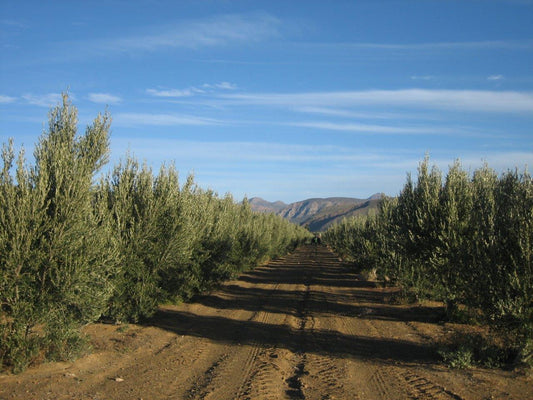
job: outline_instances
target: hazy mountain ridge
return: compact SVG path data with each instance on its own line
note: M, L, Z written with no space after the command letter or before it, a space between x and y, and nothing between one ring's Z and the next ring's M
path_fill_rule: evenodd
M308 226L311 231L323 231L332 224L339 222L344 218L353 216L359 214L368 214L369 211L376 208L378 203L382 196L381 194L375 194L366 199L349 198L343 197L319 198L313 198L288 204L279 201L275 202L269 202L263 199L256 197L249 200L252 210L259 212L268 212L277 214L299 225Z
M269 202L259 197L255 197L251 199L250 198L249 203L254 211L260 212L264 212L268 213L270 212L277 213L287 207L286 203L279 201L273 202Z

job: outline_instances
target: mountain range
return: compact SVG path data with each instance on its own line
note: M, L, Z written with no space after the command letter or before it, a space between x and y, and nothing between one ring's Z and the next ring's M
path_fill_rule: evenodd
M306 227L313 232L318 232L326 230L329 226L346 218L356 215L367 215L371 210L376 209L383 194L379 193L373 195L366 199L348 198L344 197L314 198L287 204L280 201L270 202L258 197L253 197L249 201L252 210L257 212L272 213L282 216L292 222Z

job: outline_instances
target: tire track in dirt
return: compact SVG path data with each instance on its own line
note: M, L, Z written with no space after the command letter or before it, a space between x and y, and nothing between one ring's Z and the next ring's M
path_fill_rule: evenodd
M274 333L270 333L263 339L262 349L256 358L252 373L241 388L237 399L260 400L281 399L291 399L290 394L293 390L293 376L300 362L295 360L299 355L281 345L283 340ZM273 299L279 292L291 293L290 298L286 300L283 307L275 308L269 312L267 323L271 326L276 326L284 328L283 330L296 333L302 328L302 321L297 315L303 309L300 305L301 290L295 290L294 278L286 277L274 286L276 291L269 292L268 298ZM301 266L298 260L300 256L291 255L277 261L269 263L272 267L277 266L289 269ZM277 269L274 268L268 271L270 276L274 275Z
M240 333L236 333L235 338L238 348L233 344L229 352L213 363L199 380L189 391L189 399L250 399L271 398L272 394L278 390L283 379L282 369L273 361L279 358L276 347L268 347L265 340L260 337L256 337L244 344L240 344ZM283 323L288 317L284 314L278 314L265 311L256 311L246 322L268 326ZM267 290L274 296L281 284L271 285L258 285L263 289ZM256 299L256 307L261 308L260 299Z
M388 399L393 398L401 393L401 398L418 398L442 400L463 398L427 378L416 375L411 371L396 367L386 360L387 356L389 343L399 337L405 337L415 334L427 341L428 337L423 335L409 322L398 321L394 322L395 335L391 336L390 327L384 332L381 324L377 324L373 317L376 304L368 303L371 299L362 289L353 291L354 295L349 303L358 306L351 315L336 315L330 310L326 310L325 315L318 319L322 326L351 337L365 337L377 339L371 342L359 341L355 340L353 344L359 357L364 360L354 359L345 360L339 365L338 359L333 359L329 362L322 361L328 368L319 370L319 374L340 398L361 398ZM338 303L342 297L342 290L335 286L322 285L318 293L322 302L327 304ZM383 354L383 361L379 362L375 361L376 350ZM340 383L338 379L343 376L351 376L347 381ZM376 344L380 341L384 342L381 349L376 349ZM391 349L391 358L400 350ZM373 302L382 303L383 299L375 298ZM347 274L351 271L338 271ZM353 276L354 281L357 282L357 278ZM360 282L363 287L365 282ZM332 377L331 382L327 382Z
M372 399L479 400L488 398L521 399L530 396L530 381L511 372L493 371L453 371L439 365L432 343L448 328L436 323L439 311L433 307L389 304L392 289L381 289L374 283L366 281L325 247L314 248L309 246L253 270L188 303L162 307L155 317L143 325L124 326L95 325L88 330L95 336L96 352L73 363L46 364L18 376L0 375L0 398L82 400L111 398L118 400L144 399L231 400L303 399L308 400L342 399L359 400Z
M408 385L413 391L412 395L418 398L425 398L437 400L446 400L450 399L459 400L465 400L460 396L431 381L412 372L402 372L398 374L404 378Z
M180 335L187 344L178 349L170 348L164 350L165 357L154 357L154 361L150 365L150 370L156 372L161 370L154 366L154 362L164 365L171 372L165 376L154 377L152 381L161 381L166 378L166 384L159 386L159 393L167 398L192 399L202 398L217 375L217 369L226 362L233 350L233 344L229 343L219 344L207 338L184 335ZM170 316L159 317L158 327L173 331L177 329L181 332L194 331L198 329L197 325L202 322L196 320L195 315L217 315L219 310L210 310L205 307L201 308L194 304L186 305L190 318L185 322L179 318L174 317L172 313L173 307L169 309ZM251 312L240 310L234 310L226 314L228 318L239 320L250 318ZM169 325L164 324L165 319L169 319ZM145 398L150 398L145 388ZM155 392L153 396L157 398Z
M207 369L200 373L195 374L192 385L187 391L187 399L192 400L204 399L233 398L240 398L242 394L242 387L251 374L256 359L261 349L261 341L256 341L242 346L239 342L239 331L235 335L235 343L230 344L223 346L222 354L212 362ZM264 312L255 312L246 320L261 323L267 323L268 318L268 314Z
M373 346L358 344L358 351L365 360L364 367L367 371L360 381L360 386L363 393L372 393L372 397L378 399L389 399L401 393L402 398L408 398L434 400L463 400L463 398L428 378L415 373L410 365L396 366L392 359L395 351L387 349L387 344L398 337L407 337L412 335L405 332L413 332L427 340L426 336L419 335L417 331L408 323L402 322L395 322L392 330L388 323L372 319L372 310L369 305L365 303L365 312L354 318L340 318L342 332L354 336L365 336L382 339L384 347L378 350L385 355L391 352L391 360L383 362L371 361L377 349ZM359 364L356 368L360 368Z
M309 278L305 272L304 274L304 286L303 290L300 290L300 298L296 309L297 327L296 334L298 338L295 348L295 354L292 359L292 363L294 370L294 372L286 381L288 388L286 392L290 399L305 399L303 388L302 377L309 373L306 371L307 355L305 351L308 345L305 333L309 323L313 324L314 323L308 313L308 307L310 287L308 282Z
M410 398L433 400L464 400L464 398L436 382L430 377L418 371L420 365L404 365L401 367L394 365L387 365L377 369L373 377L379 388L383 388L383 382L391 382L391 386L396 386L395 390L404 392ZM429 342L430 338L416 329L410 321L399 321L394 324L394 338L401 337L407 337L415 335L421 338L422 341ZM385 323L371 318L364 321L373 331L375 336L385 339L390 338L391 334L390 330L385 329ZM383 393L388 396L386 389ZM407 332L414 332L410 334Z
M262 346L260 341L255 340L248 345L241 346L236 350L232 348L231 353L220 362L213 365L210 375L212 375L204 394L203 392L200 397L194 397L194 399L204 399L241 398L243 393L243 387L251 374ZM260 312L254 315L250 320L261 324L267 323L268 317L268 313Z
M276 313L272 313L269 322L275 325L283 327L294 336L294 344L293 349L289 350L276 345L280 338L273 335L269 338L274 342L273 346L266 346L257 360L254 372L246 384L243 399L270 399L275 398L300 399L305 398L301 390L300 376L305 373L305 355L302 350L301 335L308 323L308 318L305 305L309 286L302 282L301 265L301 251L282 259L280 263L275 263L284 268L284 276L275 288L290 294ZM275 269L270 272L275 275ZM275 298L275 292L270 295Z
M331 335L328 342L320 341L315 331L320 328L324 321L323 314L331 300L323 290L315 290L315 279L327 265L329 252L324 252L325 248L320 247L314 251L314 255L307 260L309 266L305 277L306 289L306 295L303 304L305 310L302 314L310 323L303 326L307 329L303 346L305 353L303 357L306 369L302 375L301 382L303 398L318 399L343 398L350 398L355 400L358 398L354 392L347 393L342 379L345 375L344 361L331 356L328 351L330 347L335 345L335 336ZM312 304L322 304L326 308L320 313L310 305L312 299ZM326 325L331 333L332 326L328 321Z

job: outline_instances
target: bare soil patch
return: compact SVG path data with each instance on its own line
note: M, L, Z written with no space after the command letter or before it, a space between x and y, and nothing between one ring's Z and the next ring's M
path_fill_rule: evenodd
M436 304L421 306L393 305L389 301L395 289L381 288L358 275L326 248L301 247L289 256L273 261L222 285L219 289L185 304L162 307L154 318L142 325L117 325L95 324L86 328L94 347L93 353L73 362L43 364L18 375L0 374L0 399L93 399L326 399L533 399L532 380L522 372L480 369L452 370L441 364L435 345L453 332L453 326L439 322L443 310Z

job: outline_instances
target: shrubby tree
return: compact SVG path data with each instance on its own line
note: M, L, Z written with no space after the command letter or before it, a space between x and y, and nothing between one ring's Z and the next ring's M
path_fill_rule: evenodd
M490 263L485 263L485 284L490 286L490 290L478 300L488 318L502 331L510 332L517 337L512 338L522 351L529 346L529 351L533 350L533 262L532 258L533 248L533 187L531 176L526 172L520 175L516 170L507 172L495 183L494 194L495 211L493 227L494 231L493 239L490 243L491 253L494 257ZM483 277L479 277L483 283Z
M108 138L110 118L107 114L99 115L83 135L77 135L77 111L64 94L62 104L51 111L48 131L43 133L35 149L35 165L27 166L21 151L13 180L10 173L14 157L12 143L4 148L1 186L0 233L0 261L2 289L0 295L2 309L0 354L3 363L12 364L17 368L24 367L41 348L51 357L65 358L73 354L79 346L80 339L78 328L82 325L98 319L106 307L112 288L109 277L117 266L119 257L106 214L102 212L100 200L94 197L91 180L107 160L109 147ZM36 325L40 326L41 335L31 334Z
M119 240L123 264L113 279L115 290L109 304L108 316L117 320L137 321L152 315L161 302L174 302L188 299L195 294L205 290L267 259L290 251L308 235L307 231L273 215L260 215L253 212L246 200L237 205L231 195L220 198L212 190L201 190L190 175L180 188L177 171L172 167L162 167L158 175L154 176L150 168L145 165L141 166L133 157L128 156L100 186L100 191L106 199L116 236Z
M457 160L450 168L443 184L440 172L434 167L430 170L427 156L419 167L416 184L408 175L406 184L397 199L382 201L377 215L363 219L351 219L329 229L325 235L326 241L342 254L364 267L374 267L382 278L400 286L406 294L412 294L415 298L428 297L446 302L449 319L454 317L460 304L504 338L510 350L514 351L521 360L532 359L533 339L533 270L532 264L533 210L533 186L531 176L526 172L509 171L500 176L486 164L469 176Z
M387 271L392 275L394 281L400 285L405 293L409 292L417 298L421 298L432 284L430 277L430 267L434 257L434 249L437 239L437 232L435 228L438 223L439 195L441 184L441 172L435 167L430 169L428 156L419 164L417 182L413 182L411 176L407 176L407 181L397 201L396 207L390 211L390 229L397 243L388 246L398 254L395 260L397 264L396 269Z
M435 227L437 235L435 247L435 255L431 261L431 277L437 285L436 290L441 295L447 306L447 312L450 318L456 313L459 301L464 303L471 283L469 280L471 264L468 252L469 231L471 212L473 205L472 191L467 171L463 170L458 159L450 168L446 177L440 196L440 211L439 220Z
M22 150L16 158L13 141L3 146L0 179L0 363L21 370L39 354L44 354L48 359L69 358L78 353L82 340L80 327L104 316L115 320L136 321L152 316L160 302L176 302L186 299L268 259L289 252L309 236L309 232L277 216L254 214L246 200L238 205L229 194L222 199L212 191L199 189L190 175L181 186L174 166L163 166L155 176L151 168L129 155L96 184L96 174L108 160L110 118L108 114L99 115L81 136L77 134L77 112L65 94L62 104L51 111L48 130L41 137L34 151L35 165L28 165Z
M114 291L109 304L108 315L118 320L130 320L137 321L141 315L148 315L152 313L156 306L159 299L156 252L154 250L159 234L157 227L157 206L153 188L154 183L152 171L145 165L140 166L136 160L129 157L124 162L115 167L112 176L104 182L102 189L107 196L108 207L113 219L114 232L119 241L119 247L122 258L122 266L113 277Z

